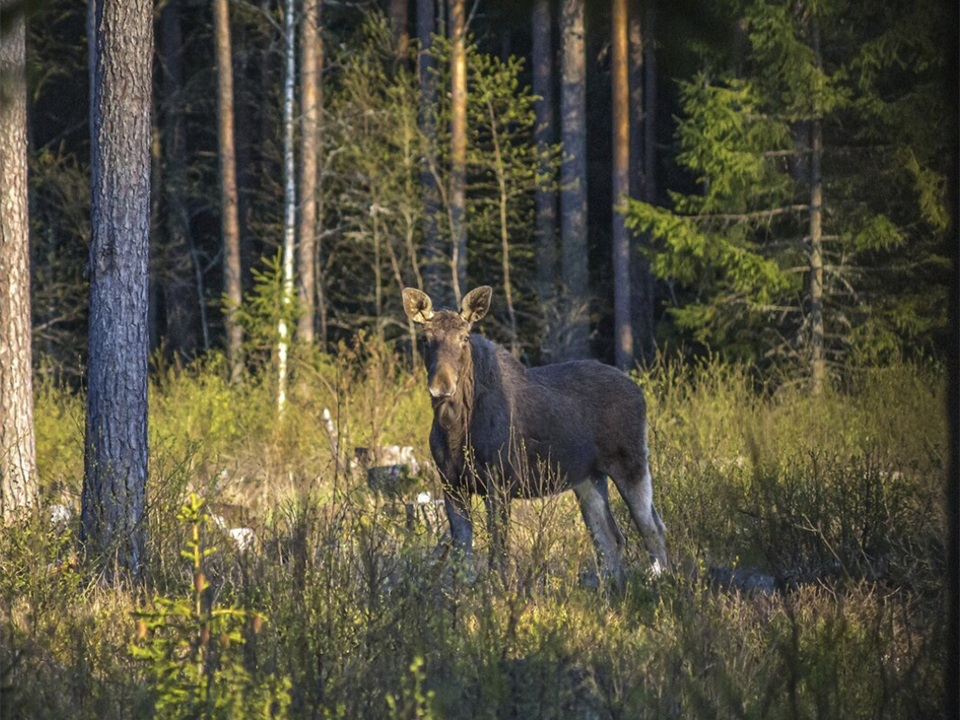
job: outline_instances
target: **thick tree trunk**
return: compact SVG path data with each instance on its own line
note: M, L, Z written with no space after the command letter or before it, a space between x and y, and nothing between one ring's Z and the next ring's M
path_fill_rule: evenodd
M408 0L389 0L389 6L388 10L397 51L398 58L402 60L406 59L409 53L408 6Z
M452 245L452 278L454 299L458 308L467 283L466 175L466 137L467 133L466 116L467 97L466 76L466 23L465 0L449 0L451 56L451 91L452 95L451 146L450 206Z
M37 494L36 460L33 409L27 160L25 19L19 14L5 33L0 48L0 75L3 79L0 100L0 513L4 522L34 504Z
M825 375L825 344L823 310L823 270L822 247L823 194L821 168L822 152L822 125L819 117L815 117L810 124L810 172L809 249L810 291L811 363L811 390L814 395L818 395L822 392ZM814 27L812 35L814 52L819 65L820 50L818 29Z
M418 120L419 128L424 145L424 154L420 174L420 182L423 201L423 273L426 292L434 298L444 297L444 263L438 235L439 191L437 183L436 122L436 81L434 73L434 60L431 54L432 38L436 28L435 8L436 0L418 0L417 11L417 29L420 48L418 62L420 89L420 112Z
M224 290L228 303L232 308L239 307L242 301L240 244L234 132L234 103L232 58L229 17L227 0L214 0L214 21L216 37L216 58L218 77L218 122L222 226L224 249ZM243 370L242 344L242 329L228 309L225 320L227 335L227 350L231 379L237 381Z
M290 331L286 318L294 297L294 271L296 224L296 192L294 146L295 126L294 112L296 61L295 5L293 0L284 0L284 53L285 59L283 117L284 193L284 232L282 248L282 311L278 326L278 379L277 402L278 412L282 413L285 407L288 382L288 359Z
M564 315L566 335L563 354L566 359L586 358L589 354L589 279L587 246L586 141L586 71L584 9L583 0L562 0L561 26L563 47L561 97L562 140L564 159L561 168L561 227L562 277L564 289Z
M150 221L150 161L153 25L151 0L90 0L88 7L88 35L90 46L92 211L91 216L89 345L85 445L85 474L82 494L81 535L89 557L106 569L113 565L136 579L145 560L146 544L145 492L148 454L147 407L148 374L147 297L148 250Z
M628 0L613 0L612 27L612 62L611 66L613 105L613 223L612 234L613 256L614 294L615 365L622 370L626 370L632 365L634 352L631 316L631 284L630 280L631 258L630 238L623 212L617 208L629 196L630 146L628 35Z
M644 162L644 131L648 124L652 129L655 117L644 109L644 55L645 47L641 16L641 3L637 0L630 2L628 36L629 49L630 115L630 194L632 198L653 202L647 195L646 175L648 170ZM655 354L653 309L654 305L654 283L648 260L643 251L650 245L650 233L642 233L634 237L631 243L631 290L632 322L634 337L634 359L647 367L653 362Z
M161 63L163 71L163 101L164 105L163 142L164 168L163 179L164 213L167 230L167 242L164 260L162 289L166 314L165 343L168 350L189 357L194 356L202 342L204 349L209 345L204 299L196 282L198 265L190 228L189 215L184 195L187 182L187 159L186 136L182 99L183 75L181 58L182 44L180 0L171 0L163 9L161 21Z
M539 178L535 195L537 290L540 305L544 312L546 325L541 350L549 358L555 350L552 346L553 331L551 324L556 304L557 260L556 232L557 194L555 186L554 167L549 157L550 148L555 141L553 70L554 55L552 39L553 17L551 0L536 0L532 13L532 50L533 92L538 98L534 104L536 121L535 138L540 159Z
M297 333L299 341L312 345L314 341L315 309L317 206L317 173L319 118L319 42L319 22L320 0L304 0L301 30L301 156L298 279L300 310Z

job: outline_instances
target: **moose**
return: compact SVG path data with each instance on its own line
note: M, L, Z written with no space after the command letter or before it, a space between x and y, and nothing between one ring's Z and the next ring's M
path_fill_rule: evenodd
M496 560L505 551L510 499L539 497L571 488L576 494L584 521L593 539L602 573L609 578L620 580L625 539L609 507L607 476L622 496L650 554L653 574L669 568L664 525L653 503L646 437L646 408L642 390L621 371L593 360L565 362L527 369L503 347L470 331L490 310L493 291L488 285L476 288L463 297L460 310L434 310L430 296L414 288L403 289L403 306L409 319L424 326L424 358L434 415L429 445L441 478L453 547L468 559L472 550L471 495L483 496L489 519L492 558Z

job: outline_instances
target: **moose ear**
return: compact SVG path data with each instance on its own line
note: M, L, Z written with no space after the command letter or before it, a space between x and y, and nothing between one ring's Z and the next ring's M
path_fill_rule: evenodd
M424 292L411 288L405 288L402 292L403 305L407 316L416 323L425 323L431 319L434 315L431 299Z
M490 309L492 294L492 288L488 286L482 286L471 291L463 298L461 308L461 317L470 324L477 322L485 316Z

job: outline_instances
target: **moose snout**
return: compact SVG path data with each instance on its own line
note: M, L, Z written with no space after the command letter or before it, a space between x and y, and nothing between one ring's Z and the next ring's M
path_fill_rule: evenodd
M450 383L430 383L429 390L431 396L436 399L450 397L456 392L456 382Z
M456 375L447 365L442 365L433 372L428 385L431 397L435 399L441 399L450 397L456 392L457 386L457 379Z

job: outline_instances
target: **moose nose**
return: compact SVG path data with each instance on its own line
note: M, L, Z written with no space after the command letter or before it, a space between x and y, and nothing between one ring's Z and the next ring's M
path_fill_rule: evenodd
M456 384L449 385L451 386L431 385L429 388L430 395L434 398L444 398L452 396L456 390Z

